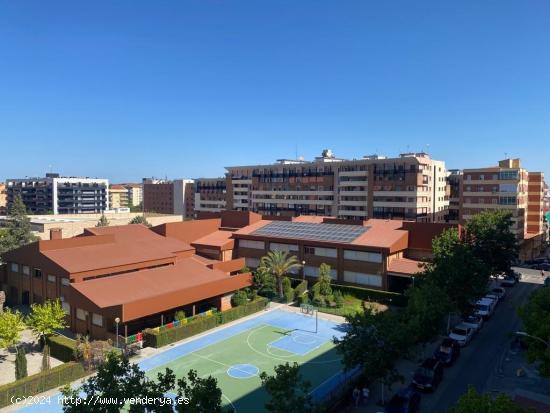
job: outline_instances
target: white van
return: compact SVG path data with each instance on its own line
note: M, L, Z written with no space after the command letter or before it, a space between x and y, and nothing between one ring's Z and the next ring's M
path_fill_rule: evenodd
M495 301L492 300L487 298L483 298L476 302L476 303L474 307L475 309L475 315L479 315L480 316L485 320L487 320L492 314L494 310L495 305Z

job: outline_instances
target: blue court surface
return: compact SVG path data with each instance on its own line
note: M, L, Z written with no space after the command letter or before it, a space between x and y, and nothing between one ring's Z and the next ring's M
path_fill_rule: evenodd
M224 404L232 407L239 412L261 412L266 395L261 386L259 375L263 370L272 375L274 366L288 362L297 362L301 367L301 373L312 385L312 396L314 400L321 400L340 386L354 371L343 372L339 357L332 342L334 337L342 337L345 333L345 326L319 318L317 326L315 318L309 315L278 310L264 311L257 316L224 328L219 328L181 344L169 346L163 351L138 363L139 367L151 378L167 367L171 368L178 377L184 376L189 369L196 369L201 377L210 375L216 378L223 394ZM23 407L19 411L27 413L39 412L44 413L63 412L59 400L60 392L51 396L49 403Z

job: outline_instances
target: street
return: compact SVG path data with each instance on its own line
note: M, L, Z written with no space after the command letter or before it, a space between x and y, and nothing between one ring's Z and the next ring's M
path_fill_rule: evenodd
M478 392L489 392L502 390L491 386L501 374L501 366L504 358L509 350L513 332L521 329L521 322L517 314L517 308L527 301L530 294L543 282L539 271L517 268L524 276L521 282L514 287L507 289L507 296L498 306L492 317L467 347L463 348L460 357L455 365L449 368L445 369L443 382L433 394L422 395L421 412L431 413L436 412L442 413L456 402L459 397L467 391L468 384L474 385Z

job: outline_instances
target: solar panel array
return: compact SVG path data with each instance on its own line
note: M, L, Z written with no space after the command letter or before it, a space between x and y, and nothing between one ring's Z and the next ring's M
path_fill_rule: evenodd
M251 233L251 235L280 237L283 238L294 238L319 241L329 241L345 243L350 243L358 237L366 232L369 228L364 226L356 225L331 224L321 223L289 222L287 221L275 221Z

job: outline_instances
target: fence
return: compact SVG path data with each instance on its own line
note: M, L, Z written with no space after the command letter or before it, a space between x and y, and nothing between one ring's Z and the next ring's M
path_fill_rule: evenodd
M266 298L261 298L252 302L221 312L217 312L210 310L200 315L181 320L162 326L151 329L144 330L143 335L144 341L146 345L157 348L182 340L211 329L221 324L224 324L254 313L265 308L268 302Z
M50 369L50 370L33 375L2 386L0 386L0 408L12 405L18 398L29 397L41 393L45 391L63 386L88 374L80 363L74 362L68 362Z

